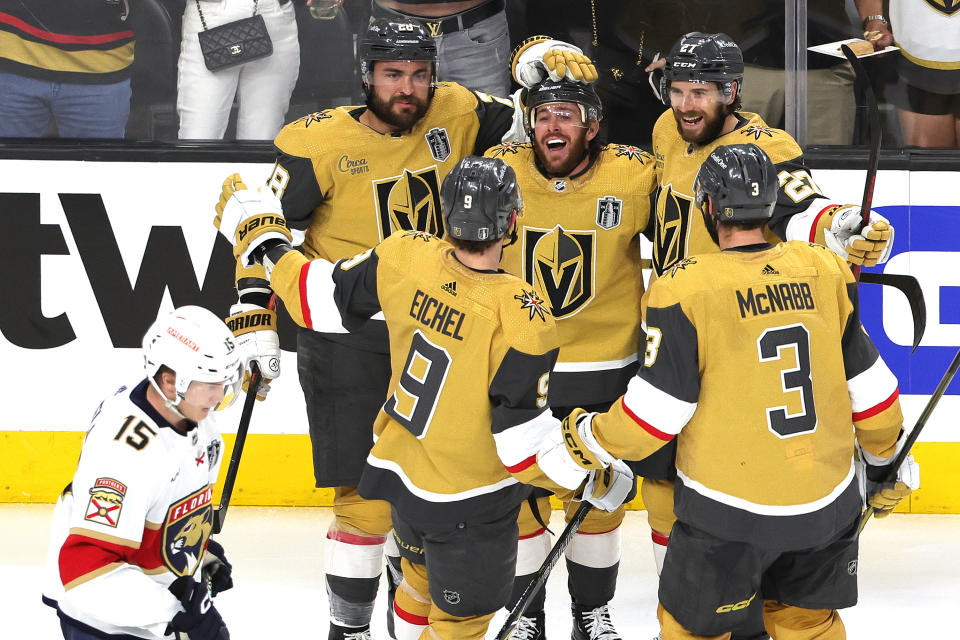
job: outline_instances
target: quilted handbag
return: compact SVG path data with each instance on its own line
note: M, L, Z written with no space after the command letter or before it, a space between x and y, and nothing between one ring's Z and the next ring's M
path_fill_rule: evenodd
M197 32L206 67L212 72L266 57L273 53L273 47L263 17L255 13L257 4L255 0L253 16L208 29L200 7L200 0L195 0L204 31Z

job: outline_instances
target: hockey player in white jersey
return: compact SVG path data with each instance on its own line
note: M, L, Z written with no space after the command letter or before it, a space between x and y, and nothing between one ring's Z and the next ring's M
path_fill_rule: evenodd
M64 639L123 638L172 639L182 632L192 640L228 640L230 634L210 597L232 586L231 571L220 545L209 538L214 520L212 494L222 456L223 441L210 416L217 406L237 396L245 362L230 330L221 319L201 307L185 306L160 316L144 335L145 378L121 388L98 406L84 441L76 472L56 503L43 601L58 610Z

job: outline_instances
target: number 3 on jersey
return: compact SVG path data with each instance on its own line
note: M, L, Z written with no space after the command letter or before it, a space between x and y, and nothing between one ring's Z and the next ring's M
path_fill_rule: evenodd
M796 354L796 367L789 366L780 369L781 385L784 394L800 390L800 413L790 414L786 405L766 408L768 428L781 439L815 431L818 423L815 406L811 373L810 340L809 332L803 324L795 324L765 330L757 340L758 355L760 362L782 360L789 354L784 351L791 348Z
M414 334L408 355L395 392L389 397L383 406L385 412L419 439L425 436L435 411L437 402L446 380L451 360L449 353L444 348L431 343L419 330Z

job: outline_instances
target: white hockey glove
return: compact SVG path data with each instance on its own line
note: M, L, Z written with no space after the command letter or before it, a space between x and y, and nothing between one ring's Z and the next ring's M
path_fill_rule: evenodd
M233 174L224 181L220 198L216 206L215 226L234 247L234 254L245 267L250 265L250 254L265 241L274 238L292 242L292 238L282 214L282 207L280 201L269 187L262 186L256 190L248 189L239 174Z
M588 476L582 492L573 499L587 501L597 508L609 512L615 511L620 505L631 500L636 494L636 479L630 468L622 460L614 459L607 468L592 471Z
M562 422L562 431L567 453L573 462L581 467L590 471L606 467L616 459L599 444L593 435L591 427L592 419L595 413L589 413L582 409L576 407Z
M239 303L231 306L230 315L226 320L228 327L233 331L237 345L247 364L243 384L243 390L248 393L250 378L249 363L256 361L262 373L261 381L256 391L258 401L265 400L270 388L270 382L280 376L280 354L279 337L277 331L277 314L273 311L253 304Z
M824 241L826 246L852 264L868 267L886 262L890 257L894 240L894 229L887 219L871 210L868 224L861 229L861 208L851 205L840 209L832 217L829 227L824 227Z
M857 445L858 460L854 464L864 507L871 507L875 509L874 517L881 518L892 513L895 507L914 490L920 487L920 467L909 453L899 468L894 482L884 482L890 471L891 459L886 460L877 458L861 448ZM905 433L897 447L898 452L905 438Z
M592 61L576 46L544 36L533 36L520 44L514 51L511 58L511 65L514 79L522 86L529 89L548 77L556 82L565 77L576 82L588 83L595 82L598 78L598 73Z

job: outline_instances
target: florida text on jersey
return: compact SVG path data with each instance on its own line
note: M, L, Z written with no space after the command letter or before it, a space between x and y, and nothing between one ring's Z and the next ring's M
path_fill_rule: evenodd
M524 201L524 213L518 220L518 242L504 250L501 268L524 279L550 306L559 328L561 351L551 379L551 405L564 406L606 403L620 395L635 370L640 337L640 299L644 290L640 259L640 233L649 225L650 195L655 183L653 157L635 147L607 144L585 170L574 177L552 178L543 175L535 162L535 153L530 144L493 146L485 155L501 158L515 169Z
M655 209L651 217L651 226L647 233L653 243L653 266L657 275L661 275L671 266L685 257L719 250L706 231L700 212L694 204L694 182L701 165L716 147L723 145L752 143L762 147L776 167L780 187L776 207L766 239L771 242L787 238L785 224L791 216L809 209L822 195L804 165L801 149L790 135L784 131L768 127L760 116L747 112L737 112L737 128L705 145L695 145L684 141L677 130L673 112L667 109L654 126L653 142L658 184Z
M646 313L647 345L643 364L620 402L594 422L594 432L612 454L632 459L677 437L677 486L675 510L679 519L724 538L763 546L774 540L779 548L810 548L833 538L860 513L861 500L854 472L854 435L865 450L881 459L892 455L902 422L897 382L859 323L856 283L842 258L816 244L794 241L766 248L756 246L695 256L679 262L651 285Z
M386 499L410 517L444 521L491 512L500 513L504 504L519 500L529 491L518 482L532 483L561 491L543 476L535 457L548 432L560 428L547 407L550 373L559 349L555 323L547 306L528 285L511 274L473 271L454 258L452 245L422 232L397 232L375 248L335 266L323 260L309 262L297 252L289 252L278 261L270 280L296 321L318 330L351 329L382 309L389 331L393 373L387 398L374 426L376 438L359 486L363 497ZM339 317L317 316L334 294Z
M292 228L306 231L303 247L307 257L320 257L332 261L347 258L373 246L397 230L418 230L442 236L443 227L438 188L445 176L463 156L482 153L488 147L499 142L513 120L512 101L472 92L457 84L440 83L425 114L408 132L382 135L357 120L365 107L340 107L309 115L284 127L274 141L279 156L268 184L282 200L285 218Z

